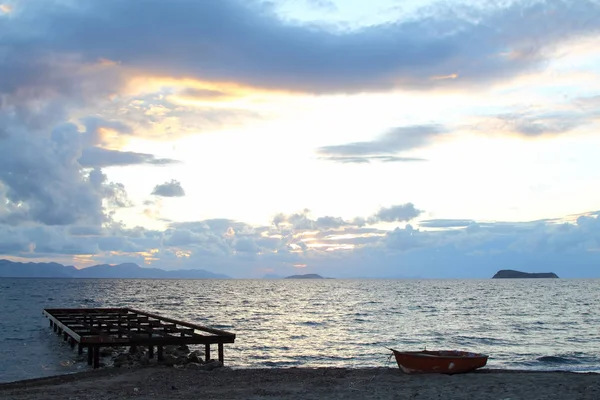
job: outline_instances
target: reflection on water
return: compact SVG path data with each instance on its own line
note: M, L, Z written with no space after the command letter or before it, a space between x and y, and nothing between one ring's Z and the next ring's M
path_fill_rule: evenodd
M490 354L489 368L563 369L579 371L600 370L597 354L600 296L598 289L600 280L313 280L73 280L51 279L0 279L0 382L87 369L87 363L52 333L40 311L45 307L131 307L235 332L237 336L235 344L225 346L226 363L235 367L343 366L348 367L370 367L387 365L389 352L384 346L401 349L454 348Z

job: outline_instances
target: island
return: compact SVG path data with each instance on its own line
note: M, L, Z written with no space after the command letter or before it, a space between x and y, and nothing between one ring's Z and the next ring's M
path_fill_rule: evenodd
M327 279L317 274L304 274L302 275L295 275L289 276L283 279Z
M499 270L491 279L512 279L519 278L517 279L524 278L560 278L556 274L551 272L547 273L530 273L513 270Z
M4 259L0 259L0 278L99 278L122 279L231 279L227 275L215 273L201 269L191 269L165 270L157 268L141 267L134 263L125 263L116 265L102 264L79 269L73 266L66 266L56 263L37 263L31 262L27 263L15 262Z

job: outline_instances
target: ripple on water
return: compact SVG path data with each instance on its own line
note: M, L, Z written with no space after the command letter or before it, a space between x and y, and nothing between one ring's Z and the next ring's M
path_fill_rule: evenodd
M600 361L596 356L600 315L592 311L600 308L599 280L561 280L550 285L543 282L499 282L495 280L443 281L389 280L332 280L316 282L241 280L193 281L110 280L4 280L0 296L4 317L0 325L0 380L12 380L56 374L87 368L86 362L78 362L76 354L50 331L40 311L45 307L110 307L133 306L164 315L236 332L236 344L225 346L225 355L229 364L236 367L329 366L383 366L391 353L380 346L411 350L426 348L457 348L490 354L488 366L494 368L558 369L582 371L599 369ZM227 294L220 299L215 293Z

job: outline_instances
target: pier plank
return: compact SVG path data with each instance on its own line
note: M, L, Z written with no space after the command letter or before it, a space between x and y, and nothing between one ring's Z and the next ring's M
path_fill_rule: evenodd
M210 344L218 344L218 355L219 361L224 362L223 345L227 343L234 343L236 337L234 333L174 319L156 314L126 307L124 308L70 308L66 309L48 308L43 310L43 315L50 319L50 327L56 332L63 335L65 340L69 340L72 347L77 344L79 354L85 346L88 352L88 362L96 368L100 365L99 361L100 347L121 346L147 346L151 349L157 348L159 360L163 358L163 346L174 345L205 344L207 360L210 356Z

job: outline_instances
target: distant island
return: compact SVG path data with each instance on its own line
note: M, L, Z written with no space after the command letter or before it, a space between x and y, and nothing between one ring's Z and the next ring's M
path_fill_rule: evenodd
M527 278L560 278L556 274L551 272L547 273L529 273L513 270L499 270L491 279L504 279Z
M303 275L295 275L289 276L283 279L327 279L329 278L325 278L317 274L305 274Z
M66 266L56 263L28 263L14 262L3 259L0 262L0 277L21 278L94 278L145 279L231 279L226 275L213 273L209 271L198 269L165 270L156 268L143 268L134 263L125 263L117 265L102 264L80 269L78 269L73 266Z

